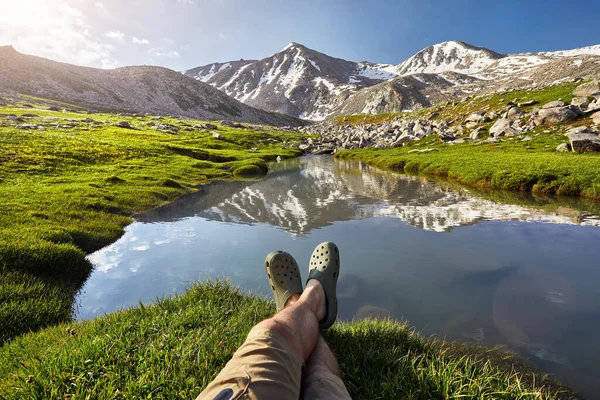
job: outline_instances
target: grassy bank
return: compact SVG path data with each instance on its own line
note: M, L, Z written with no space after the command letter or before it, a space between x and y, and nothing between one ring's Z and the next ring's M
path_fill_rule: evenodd
M562 153L554 151L557 146L568 141L564 134L571 128L582 125L593 126L591 117L583 117L577 120L559 125L538 127L526 133L527 139L523 141L516 137L508 138L504 137L501 143L486 143L481 140L459 144L446 144L440 141L436 134L398 148L384 149L364 149L344 151L337 154L337 158L363 160L374 166L414 174L422 174L447 178L472 187L528 192L551 195L577 196L596 200L600 200L600 153ZM403 118L423 118L436 112L434 119L445 119L454 124L462 122L470 113L483 110L499 112L506 107L506 103L516 98L520 101L534 100L542 104L560 98L567 101L572 97L571 92L577 84L568 83L536 91L496 94L442 107L435 107L404 115ZM391 121L397 114L383 114L367 117L359 116L339 117L337 123L356 125L364 123ZM492 121L481 125L485 133L491 127ZM523 111L530 111L534 106L521 107ZM468 137L471 130L465 129L464 137ZM414 152L422 149L434 149L427 152ZM482 139L487 138L487 132Z
M0 397L8 399L26 398L41 399L86 398L110 399L131 398L194 398L216 375L229 359L254 324L274 313L273 302L244 294L224 283L204 283L192 287L185 295L157 301L155 305L137 307L80 323L61 325L20 337L0 348ZM459 399L464 398L545 399L576 398L574 394L542 375L534 374L529 365L502 351L470 347L424 339L405 324L377 321L336 324L327 334L328 340L339 357L344 379L353 398Z
M172 200L203 182L266 172L266 161L300 155L299 151L287 148L282 142L297 139L297 135L268 129L260 130L219 127L216 131L223 136L219 139L194 125L202 122L150 117L128 117L109 114L90 114L48 110L47 106L24 107L18 103L0 108L0 151L0 299L0 343L22 333L71 319L74 295L84 282L92 268L84 255L117 239L131 220L129 216ZM32 113L36 117L23 117L21 122L12 123L6 115L21 116ZM42 125L44 129L17 129L16 125L26 124ZM171 133L157 131L150 124L164 124ZM121 121L129 122L133 129L115 126Z

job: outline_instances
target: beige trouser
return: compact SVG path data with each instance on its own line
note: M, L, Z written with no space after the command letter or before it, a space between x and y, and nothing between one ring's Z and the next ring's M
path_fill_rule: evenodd
M235 353L232 358L217 376L198 397L197 400L209 399L213 400L247 399L270 399L293 400L300 399L301 392L303 360L285 339L277 332L264 328L254 328L250 333L244 343ZM350 395L341 379L332 373L324 373L317 375L305 376L302 389L302 397L306 399L350 399Z

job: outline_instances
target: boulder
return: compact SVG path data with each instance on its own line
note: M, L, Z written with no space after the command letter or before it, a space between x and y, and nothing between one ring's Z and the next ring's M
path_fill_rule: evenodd
M586 126L579 126L569 129L566 134L566 135L584 133L597 133L591 130Z
M512 120L505 118L500 118L495 122L489 130L491 136L498 137L496 136L501 136L504 134L505 130L511 127L512 121Z
M208 123L206 123L205 126L206 129L218 129L217 125L212 124Z
M506 116L506 118L510 119L514 119L518 118L523 115L523 112L517 107L512 107L507 111Z
M21 129L37 129L38 127L38 125L32 124L24 124L16 126L16 128Z
M126 121L121 121L117 122L116 126L123 128L132 129L132 127L130 123Z
M599 125L600 125L600 110L592 115L592 120L594 124Z
M558 123L569 121L576 119L578 115L575 111L572 110L571 106L564 107L558 107L542 109L535 112L531 118L531 122L536 126Z
M473 131L470 135L470 138L473 140L477 140L482 138L484 134L484 132L482 128L477 128L477 129Z
M402 135L398 140L394 141L391 145L392 147L396 147L401 146L406 143L413 142L419 140L418 138L412 135Z
M570 144L566 143L563 143L558 146L557 145L556 151L559 152L569 152L571 151L571 147Z
M573 91L573 95L579 97L593 97L600 98L600 81L597 79L580 85Z
M223 120L223 121L220 122L220 125L225 126L237 128L243 127L242 126L240 123L236 122Z
M47 109L50 111L61 111L61 109L55 106L52 106Z
M489 121L494 120L498 117L498 113L497 113L494 111L489 111L485 113L484 117Z
M482 123L486 121L486 119L484 115L480 113L472 113L466 118L465 122L472 122L478 124Z
M600 138L597 134L587 133L572 133L567 135L570 141L572 150L577 153L592 152L600 152Z
M216 132L211 132L212 136L216 139L218 140L222 139L222 135L220 133ZM302 149L302 144L300 148ZM307 147L309 146L308 144ZM304 148L303 150L305 150Z
M582 109L584 109L590 104L590 100L588 98L584 97L574 97L571 102L571 105L576 106Z
M555 100L557 101L552 101L543 105L542 109L549 109L554 108L567 106L565 105L567 104L560 100Z
M523 107L531 106L539 103L538 101L534 100L528 100L530 101L526 101L518 103L518 107L522 108Z

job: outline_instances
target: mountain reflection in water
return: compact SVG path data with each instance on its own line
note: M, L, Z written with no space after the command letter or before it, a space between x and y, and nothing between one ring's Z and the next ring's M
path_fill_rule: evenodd
M600 226L600 219L596 216L565 207L558 207L552 212L536 208L534 204L528 206L504 204L477 197L467 190L454 187L446 183L437 183L426 179L380 170L361 163L335 160L331 157L305 157L272 165L268 179L255 182L238 182L218 183L202 187L200 193L183 197L177 201L176 207L166 206L138 217L140 222L168 221L195 216L217 221L247 224L266 223L283 229L295 235L301 235L335 222L376 217L387 217L398 218L417 228L439 232L449 231L455 227L471 224L481 220L543 222L558 224L575 224L585 226Z
M556 199L518 195L506 192L476 192L451 184L379 170L357 162L335 160L331 157L306 157L271 165L269 174L261 181L217 182L199 187L199 192L186 195L172 203L138 216L118 241L89 256L96 268L78 297L78 318L86 319L123 307L151 302L158 297L183 292L192 282L225 277L244 290L271 297L262 266L265 255L277 248L291 252L304 272L314 245L332 239L340 247L342 266L339 283L339 315L340 319L385 318L406 319L424 334L434 334L451 339L487 345L505 344L531 358L542 371L551 372L584 394L600 392L600 348L596 337L600 327L599 271L597 246L600 241L600 221L593 211L599 209L598 205L577 199Z

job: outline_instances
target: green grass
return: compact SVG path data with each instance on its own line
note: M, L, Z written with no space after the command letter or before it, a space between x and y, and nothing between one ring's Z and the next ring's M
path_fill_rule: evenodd
M64 324L18 338L0 348L0 397L4 399L53 399L76 398L114 399L134 398L191 399L198 395L228 361L254 324L272 315L275 305L270 301L245 294L223 282L206 282L193 286L185 295L159 300L153 305L139 306L80 323ZM352 398L365 399L398 398L409 399L483 399L491 398L514 399L545 399L576 398L574 394L544 375L536 374L530 366L507 352L426 339L416 333L406 324L388 321L362 321L337 324L325 335L339 358L344 378Z
M520 142L517 138L507 138L501 143L467 143L450 145L442 143L436 134L399 148L385 149L364 149L345 151L336 154L337 158L363 160L374 166L414 174L421 174L446 178L475 188L508 190L548 195L576 196L600 201L600 153L559 153L554 150L558 145L569 140L563 135L571 127L583 125L592 126L591 118L580 118L579 120L553 127L539 127L526 134L533 140ZM572 89L579 84L567 83L532 92L516 91L508 93L489 95L453 106L431 108L413 113L412 118L424 117L437 110L442 118L460 123L471 113L485 109L499 111L504 108L507 102L517 98L521 101L536 100L542 104L560 98L570 102ZM341 123L362 124L358 116L337 120ZM408 153L413 149L435 148L440 151L425 153ZM390 118L388 114L371 116L375 120L383 121ZM490 122L482 125L486 130L491 126ZM466 129L465 138L470 133Z
M25 122L48 125L45 130L22 130L10 125L5 118L0 118L0 262L0 343L22 333L70 320L73 298L93 268L84 255L115 241L123 232L123 227L131 222L131 216L170 201L184 193L194 191L196 185L215 179L228 179L234 176L263 175L267 170L265 162L274 160L279 154L282 158L298 156L302 152L288 147L283 141L298 141L300 136L266 128L262 131L219 127L220 140L191 126L198 122L168 118L154 121L154 117L126 117L109 114L86 114L74 112L52 112L45 107L23 108L16 105L0 108L0 114L16 114L32 113L40 116ZM176 135L157 131L147 124L152 121L158 124L172 124L180 128ZM78 122L75 128L56 127L70 123L66 119L83 119L88 118L109 123L92 123ZM119 121L128 121L136 129L125 129L114 126ZM30 103L37 99L27 98Z

